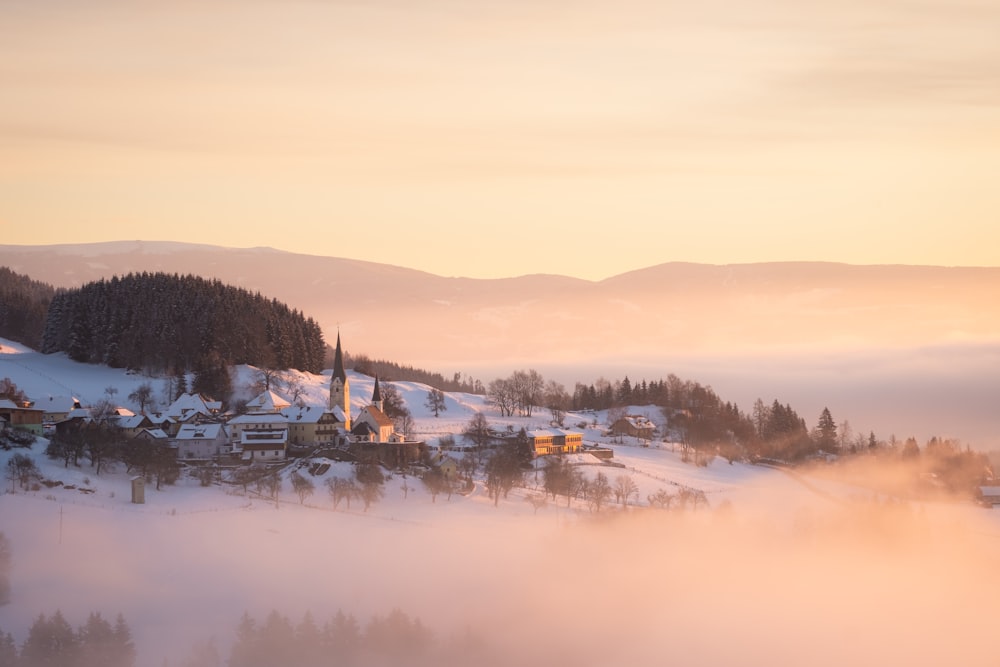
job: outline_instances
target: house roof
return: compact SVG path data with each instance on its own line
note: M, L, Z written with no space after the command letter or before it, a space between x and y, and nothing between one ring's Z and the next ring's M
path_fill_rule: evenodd
M169 437L166 432L158 428L145 428L135 437L147 437L156 440L167 440Z
M582 438L583 434L582 432L565 429L551 428L546 429L538 429L526 432L529 438L554 437L561 437L578 436Z
M277 413L254 412L236 416L228 420L228 424L258 424L271 425L283 428L287 427L288 418L283 414Z
M223 425L216 423L210 423L206 424L185 424L181 426L174 439L177 440L213 440L226 438L227 434Z
M296 406L288 407L280 412L286 418L289 423L318 423L324 415L330 414L339 421L344 421L336 415L337 409L331 410L316 406ZM344 414L341 409L340 414Z
M134 429L154 424L144 415L131 415L129 416L121 416L116 420L119 427L127 429Z
M269 390L262 393L247 403L247 408L253 411L274 412L278 412L291 406L291 403L287 400L273 391Z
M38 412L45 412L39 408L31 407L23 407L8 399L0 399L0 409L7 410L27 411Z
M67 413L74 409L82 407L79 401L76 397L68 396L55 396L49 395L49 396L36 400L36 406L48 413Z
M211 416L221 410L221 402L210 399L199 394L191 394L185 393L178 397L163 413L178 420L187 420L195 414L202 414L207 416Z

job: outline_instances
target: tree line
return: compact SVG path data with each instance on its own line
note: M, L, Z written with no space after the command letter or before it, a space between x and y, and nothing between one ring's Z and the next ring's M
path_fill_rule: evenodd
M320 327L314 320L280 302L249 291L191 275L142 272L90 282L80 288L58 292L51 301L41 342L41 352L65 352L76 361L154 372L175 372L206 367L245 364L273 368L292 368L315 373L322 371L326 347Z
M59 610L50 615L40 614L31 625L26 638L19 649L12 635L0 631L0 667L132 667L135 663L136 653L130 629L123 616L119 614L113 623L103 617L99 611L90 613L85 623L74 629Z
M360 373L387 381L402 381L422 383L436 388L443 391L479 394L485 393L485 388L481 381L456 371L450 380L440 373L414 367L383 359L373 359L364 354L352 354L344 352L344 365ZM328 367L332 366L332 358L327 363Z
M396 608L386 614L376 614L363 623L353 615L339 611L324 622L319 622L307 611L297 623L275 610L259 621L246 612L240 619L228 654L212 639L197 642L184 655L164 657L164 664L176 664L188 667L270 667L276 665L294 665L298 667L359 666L397 664L431 665L459 660L480 662L489 655L484 641L468 633L454 638L440 639L417 617L413 617ZM137 655L130 628L121 613L112 624L98 612L90 613L85 623L75 629L59 610L48 616L41 614L34 620L20 648L11 634L0 631L0 667L134 667Z

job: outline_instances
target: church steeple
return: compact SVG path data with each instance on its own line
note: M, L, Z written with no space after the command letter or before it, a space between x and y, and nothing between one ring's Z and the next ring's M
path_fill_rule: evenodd
M346 381L346 373L344 367L340 335L338 330L333 369L333 377L338 378L343 382Z
M344 412L345 426L349 431L351 427L350 392L349 383L344 366L340 335L338 330L333 369L330 382L329 409L339 408Z
M373 394L371 402L373 406L377 408L379 411L383 411L383 402L381 394L378 376L376 374Z

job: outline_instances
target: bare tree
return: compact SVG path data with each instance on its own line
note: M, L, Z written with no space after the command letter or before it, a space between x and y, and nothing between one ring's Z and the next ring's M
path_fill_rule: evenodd
M398 433L402 433L407 440L412 439L415 425L415 422L412 415L409 410L405 410L405 412L394 420L395 427Z
M293 489L300 499L300 504L304 504L304 500L315 492L315 486L312 481L307 478L297 471L293 471L290 477Z
M606 475L602 472L598 472L594 479L588 486L588 500L594 511L599 513L601 508L607 501L610 497L612 491L610 483Z
M630 497L638 493L638 486L630 475L618 475L615 480L614 493L616 499L623 507L627 507L628 503Z
M524 416L531 417L535 406L541 403L544 381L541 375L533 369L515 371L510 379L513 389L516 405L519 413Z
M432 388L428 393L425 402L425 407L432 412L436 419L440 413L447 410L446 399L444 392L438 389Z
M263 475L255 480L255 484L257 492L260 496L274 501L276 508L279 504L280 494L282 487L282 481L280 477L277 473Z
M450 483L439 469L434 468L428 471L423 475L422 480L427 490L430 494L432 498L432 503L436 503L436 497L441 493L448 490Z
M463 433L464 437L473 442L478 450L484 449L489 443L492 437L489 423L485 415L480 412L476 412L467 425Z
M658 506L664 509L670 509L672 502L676 497L663 488L661 488L654 494L647 496L647 500L650 506Z
M153 398L153 388L149 382L145 382L136 387L128 396L128 400L138 405L140 414L145 414L147 406L151 405Z
M552 421L560 427L564 425L566 411L569 407L571 402L571 398L563 385L554 380L550 380L545 384L544 395L545 405L550 411L552 417Z
M542 495L530 494L524 499L532 505L535 515L538 510L547 506L548 502L547 498L543 493Z
M512 416L516 406L516 400L513 386L510 380L506 379L497 379L490 382L487 388L487 397L496 408L501 411L501 416L507 417Z
M364 504L364 510L367 511L374 502L381 499L384 495L383 488L385 477L378 464L373 461L368 461L357 464L355 471L355 477L360 485L359 496Z
M11 483L11 492L14 492L14 483L17 482L23 490L27 490L32 480L38 476L38 470L33 458L24 454L16 453L7 461L7 478Z
M351 499L358 495L358 488L354 481L350 479L336 478L328 478L325 483L329 494L333 503L334 509L338 509L340 503L346 501L347 509L350 510Z
M486 483L488 492L493 501L496 507L502 494L505 499L510 491L524 475L520 466L520 462L515 452L508 448L504 448L494 454L486 464Z

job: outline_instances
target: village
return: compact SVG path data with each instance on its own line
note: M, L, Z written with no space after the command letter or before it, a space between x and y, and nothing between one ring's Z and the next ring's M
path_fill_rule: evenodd
M261 475L285 468L295 460L378 463L384 470L423 475L429 471L448 488L458 488L458 482L473 483L469 464L486 450L518 450L522 472L542 467L547 459L571 455L594 465L613 465L614 450L604 442L585 438L594 429L566 428L553 421L528 429L491 425L477 412L480 434L454 433L419 439L398 429L383 402L383 385L376 376L369 398L360 407L351 394L351 382L338 334L326 406L308 405L301 400L294 402L268 387L240 405L239 410L224 410L223 402L197 393L182 392L166 408L137 411L105 400L102 407L86 406L75 396L48 396L20 401L0 398L0 429L15 429L62 443L79 441L79 450L72 460L82 459L88 438L95 438L96 429L112 429L126 452L142 450L166 456L175 475L166 477L170 482L185 468L191 476L201 475L206 481L237 483L245 478L249 468ZM645 415L620 413L601 432L609 441L627 439L647 447L659 431L656 424ZM121 457L130 470L134 467L145 477L153 479L152 468L134 464L127 454ZM134 502L145 502L141 491Z

